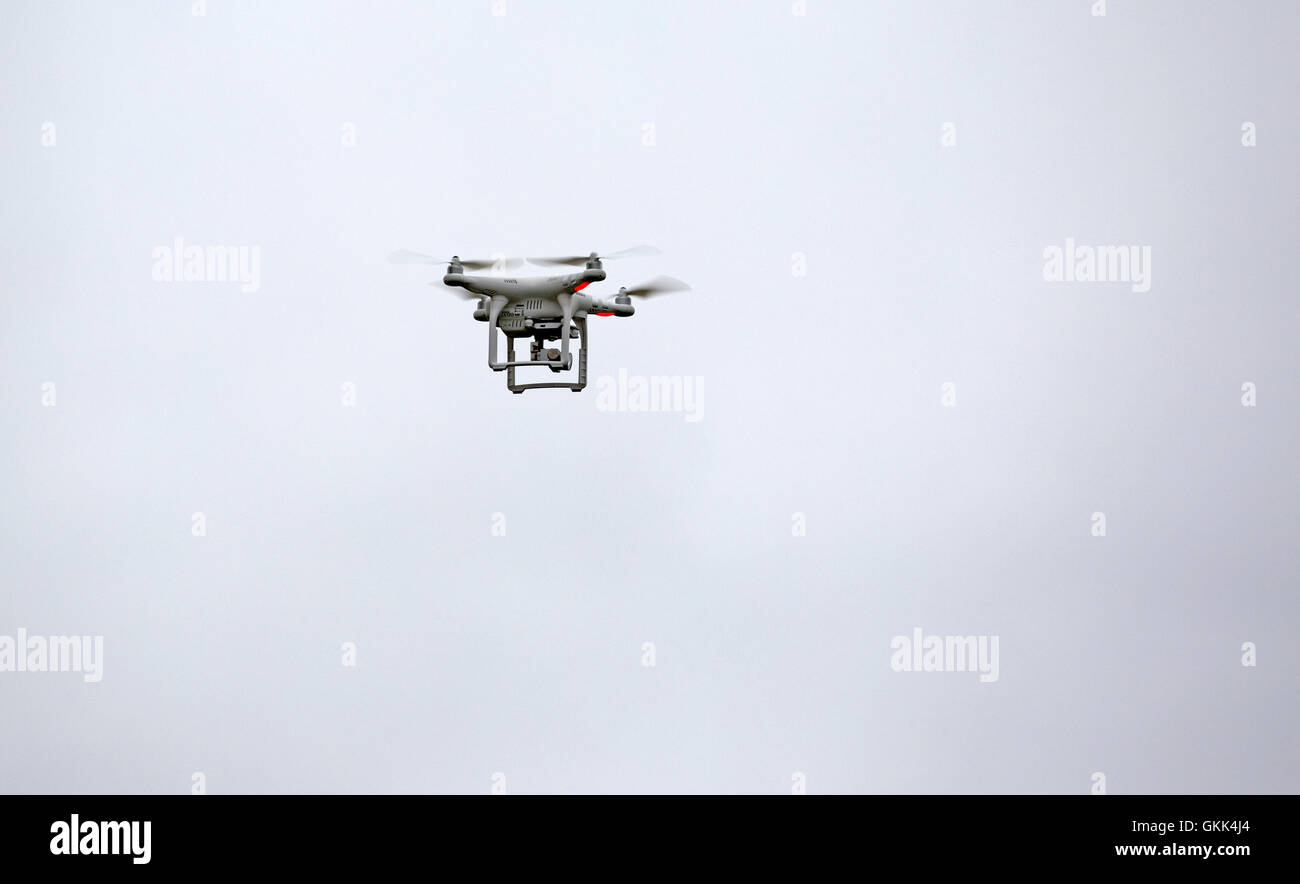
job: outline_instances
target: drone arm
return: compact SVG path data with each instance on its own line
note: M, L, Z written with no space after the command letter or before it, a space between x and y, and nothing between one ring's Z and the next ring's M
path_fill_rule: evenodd
M589 312L602 316L617 316L621 317L630 316L635 313L635 309L630 303L624 304L602 300L593 300Z

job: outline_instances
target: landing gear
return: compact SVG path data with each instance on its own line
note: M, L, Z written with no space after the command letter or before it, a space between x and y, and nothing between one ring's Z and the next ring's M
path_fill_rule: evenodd
M541 340L535 339L530 344L530 359L526 362L516 362L513 338L509 339L507 361L507 387L514 393L521 393L529 389L554 388L566 388L577 393L585 388L587 381L587 351L588 347L586 317L572 320L574 328L567 323L562 326L568 333L561 332L562 342L561 348L550 348L543 350ZM568 351L568 341L569 337L577 337L581 340L577 363L578 377L576 383L556 382L543 382L524 384L515 384L515 369L517 365L544 366L556 373L572 369L573 357Z

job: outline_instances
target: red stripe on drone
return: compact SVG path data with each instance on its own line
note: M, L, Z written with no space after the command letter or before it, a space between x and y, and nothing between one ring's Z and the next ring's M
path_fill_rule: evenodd
M590 284L587 280L582 282L578 283L573 287L575 292L582 290Z

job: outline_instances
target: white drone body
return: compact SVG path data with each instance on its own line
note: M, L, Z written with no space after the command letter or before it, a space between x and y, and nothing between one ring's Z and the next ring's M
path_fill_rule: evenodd
M391 254L389 260L395 263L424 263L449 265L441 284L463 290L462 298L478 300L473 317L488 324L488 364L493 371L507 371L508 388L515 393L538 388L566 388L578 393L586 386L587 331L586 322L589 315L629 317L635 313L631 298L689 289L683 282L664 276L632 288L622 287L612 300L604 300L582 293L589 284L607 279L602 260L659 253L646 245L608 255L568 256L557 258L529 258L530 263L542 265L583 266L581 273L544 277L479 276L466 274L466 269L510 269L523 263L518 259L500 259L496 261L463 260L456 256L445 262L414 252L401 251ZM581 339L577 381L519 384L514 381L516 367L545 367L556 373L571 371L574 365L568 342L575 337ZM520 338L532 338L529 359L515 358L514 341ZM507 359L497 362L497 330L506 334L508 344ZM560 348L544 348L545 343L559 339Z

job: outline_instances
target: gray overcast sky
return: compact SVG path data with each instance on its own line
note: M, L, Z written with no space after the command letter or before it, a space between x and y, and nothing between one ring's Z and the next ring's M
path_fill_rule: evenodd
M789 792L798 772L811 792L1087 792L1100 771L1111 793L1300 791L1297 727L1297 306L1296 5L1111 1L1103 18L1087 2L809 2L801 18L789 2L629 3L454 2L209 2L202 18L185 3L6 2L3 9L0 244L0 634L104 635L104 680L91 684L75 673L0 672L0 790L7 792L187 792L197 770L216 792L487 792L500 771L510 792ZM390 250L526 255L613 250L640 243L662 247L663 257L611 263L600 293L664 272L691 282L693 291L643 303L634 319L593 319L589 390L510 394L486 365L484 326L425 269L386 264ZM197 244L258 246L262 285L153 282L151 251L178 236ZM1000 677L892 671L890 641L919 627L927 634L998 636ZM595 378L619 373L702 377L702 417L597 411ZM1150 246L1153 284L1044 282L1043 250L1066 243ZM1242 666L1242 643L1256 643L1258 666ZM342 643L356 643L357 666L342 666Z

